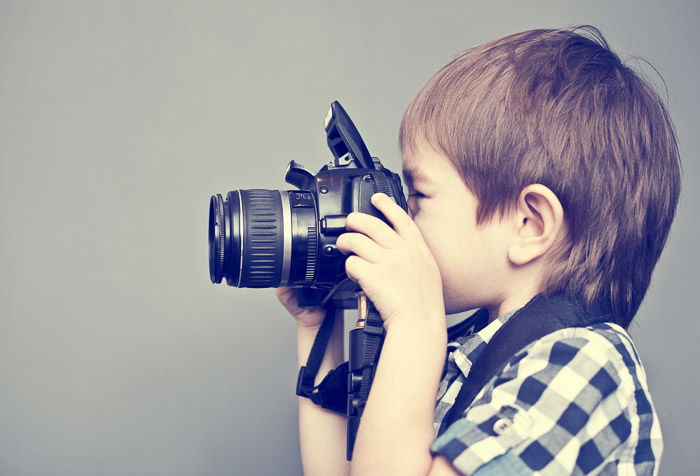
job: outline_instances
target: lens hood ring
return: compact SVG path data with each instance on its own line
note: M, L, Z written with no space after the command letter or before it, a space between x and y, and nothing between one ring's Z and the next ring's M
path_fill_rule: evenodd
M223 277L223 273L225 254L225 224L224 201L221 194L211 195L210 204L209 229L209 241L210 247L209 251L210 271L210 277L213 283L220 283Z

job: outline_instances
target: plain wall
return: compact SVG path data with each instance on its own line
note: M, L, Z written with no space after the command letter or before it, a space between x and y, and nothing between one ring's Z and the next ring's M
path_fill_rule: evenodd
M677 128L684 169L683 193L675 224L632 332L643 359L666 440L661 475L697 473L698 320L693 299L698 293L698 152L700 145L697 131L700 4L694 1L348 2L4 1L0 2L0 403L0 472L4 475L79 475L301 474L297 430L295 326L269 289L238 289L209 282L207 233L209 196L238 188L289 189L282 176L291 158L316 171L330 156L321 124L331 100L339 99L356 122L371 151L395 172L401 170L396 138L399 121L409 99L430 76L465 48L521 30L589 23L601 28L613 49L666 92L654 69L630 57L641 56L662 73L669 91L669 109Z

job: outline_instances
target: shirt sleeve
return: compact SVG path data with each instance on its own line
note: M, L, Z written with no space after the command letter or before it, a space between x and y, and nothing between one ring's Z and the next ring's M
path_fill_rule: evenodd
M498 374L482 390L463 417L454 422L431 446L432 455L444 455L461 473L482 475L495 474L588 474L614 460L630 436L632 424L629 406L633 405L634 385L619 354L607 339L584 327L558 330L534 342L514 356Z

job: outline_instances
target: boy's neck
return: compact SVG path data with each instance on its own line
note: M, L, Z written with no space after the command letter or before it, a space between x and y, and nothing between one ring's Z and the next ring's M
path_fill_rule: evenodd
M489 312L489 323L501 316L505 314L523 307L536 295L540 292L539 289L527 288L522 288L517 292L511 293L499 302L497 302L490 306L486 306Z

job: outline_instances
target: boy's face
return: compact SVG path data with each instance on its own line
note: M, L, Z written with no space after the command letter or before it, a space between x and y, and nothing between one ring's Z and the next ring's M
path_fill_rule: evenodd
M446 314L452 314L479 307L489 307L501 301L507 293L503 286L508 275L509 265L507 254L509 233L508 221L493 220L477 227L476 222L477 199L466 186L456 168L446 156L434 150L424 142L418 142L415 153L404 156L403 165L404 178L408 189L409 214L421 232L440 269Z

